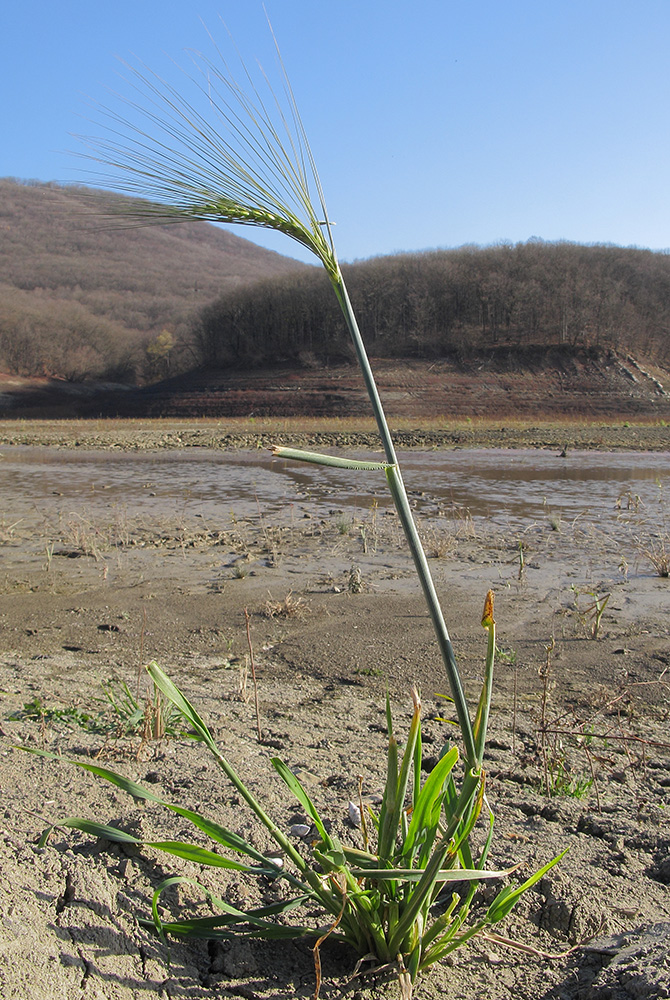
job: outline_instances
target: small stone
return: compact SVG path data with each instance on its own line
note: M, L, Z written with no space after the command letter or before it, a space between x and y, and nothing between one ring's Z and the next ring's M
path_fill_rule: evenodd
M351 823L356 827L361 827L361 812L359 807L354 803L350 801L348 804L348 816Z

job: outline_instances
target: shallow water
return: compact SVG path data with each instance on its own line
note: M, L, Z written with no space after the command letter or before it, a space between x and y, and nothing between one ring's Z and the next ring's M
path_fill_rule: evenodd
M607 452L575 451L562 458L553 452L521 450L474 450L421 456L409 455L405 465L405 477L410 488L415 479L432 483L439 482L440 494L468 508L472 515L507 524L519 524L554 514L563 517L573 517L582 512L650 506L664 500L664 487L670 486L670 453Z
M341 508L369 509L374 498L381 507L390 505L382 475L374 472L352 472L276 459L265 452L228 452L195 449L150 453L68 450L16 446L3 448L0 454L0 517L12 518L32 512L85 506L90 513L122 509L140 517L201 516L209 522L255 515L300 515L305 511L322 516ZM461 450L457 451L409 452L400 456L404 477L415 506L427 514L463 512L501 528L517 529L546 517L571 518L581 514L632 509L662 509L670 479L670 453L569 452L565 459L546 451L498 450Z

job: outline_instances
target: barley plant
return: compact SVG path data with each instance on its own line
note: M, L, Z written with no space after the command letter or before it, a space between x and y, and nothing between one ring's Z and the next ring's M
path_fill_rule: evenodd
M384 478L396 507L425 598L448 679L460 733L464 760L455 773L459 750L445 745L438 763L422 784L420 702L416 692L408 740L401 754L387 703L388 751L386 787L379 812L366 818L365 850L355 849L335 839L290 768L274 757L272 765L301 805L318 835L308 859L272 820L222 754L196 710L155 663L147 668L156 686L184 716L260 822L268 829L286 863L260 853L239 835L189 809L166 802L161 804L188 820L215 842L247 860L236 860L192 844L159 841L146 845L196 862L284 880L294 891L290 898L246 913L208 894L209 902L221 915L163 923L157 904L170 879L156 889L152 922L159 933L224 939L239 934L270 938L306 937L314 939L317 989L320 981L319 945L328 937L350 943L363 959L395 971L404 1000L411 997L420 974L489 925L505 917L521 894L558 861L554 859L524 882L511 881L502 888L483 915L471 924L465 922L479 880L502 878L511 874L486 868L494 823L485 795L484 755L495 652L493 594L488 594L482 623L489 634L483 684L473 717L465 697L449 634L407 497L396 452L336 254L331 225L316 167L292 90L277 49L280 88L274 92L261 72L258 84L243 65L240 86L219 53L214 61L196 53L184 78L192 100L144 67L126 67L136 96L127 102L127 113L103 112L104 137L86 137L91 157L105 168L96 178L107 185L142 197L139 224L199 219L278 230L309 249L325 268L349 330L379 431L385 461L359 461L277 447L273 452L284 459L348 468L354 475ZM95 763L78 765L145 801L160 801L153 792ZM118 829L80 818L68 818L61 824L112 840L137 843L136 839ZM470 833L481 816L484 826L478 852L470 844ZM322 915L316 924L294 914L313 910L316 903Z

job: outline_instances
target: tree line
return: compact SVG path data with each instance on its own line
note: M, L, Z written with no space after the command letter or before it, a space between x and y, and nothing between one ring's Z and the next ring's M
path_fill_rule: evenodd
M440 250L380 257L349 265L343 270L369 353L376 357L467 358L487 350L507 348L512 352L531 346L561 345L568 349L629 351L660 363L670 360L670 254L634 248L545 242L535 239L522 244ZM257 366L283 361L329 363L350 357L348 336L328 279L316 268L229 291L201 311L191 331L193 352L202 366Z

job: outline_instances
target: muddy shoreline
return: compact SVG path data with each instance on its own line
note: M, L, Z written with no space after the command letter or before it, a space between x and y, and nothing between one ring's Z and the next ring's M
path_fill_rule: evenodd
M270 448L275 444L297 447L363 448L379 452L379 438L370 420L352 419L276 419L270 418L217 420L204 418L187 421L171 419L141 420L0 420L0 445L18 445L72 448L115 449L133 451L192 448L237 449ZM420 419L413 421L407 419L390 422L398 448L509 448L652 451L670 450L670 427L663 421L604 421L570 420L547 422L514 420L500 422L480 420L445 422L442 426Z
M268 758L278 753L296 770L340 837L359 843L346 811L362 774L366 795L378 792L384 772L384 695L388 684L401 739L409 718L409 687L416 682L422 691L427 758L450 737L444 675L427 616L394 516L367 504L270 514L257 507L207 520L192 510L88 509L54 495L48 505L6 492L0 519L0 792L0 993L9 1000L55 1000L238 997L284 1000L314 996L314 966L308 944L173 943L168 949L142 927L156 883L171 874L185 875L241 907L271 902L273 887L102 841L57 827L45 849L36 845L44 826L72 814L118 825L146 839L194 839L179 817L138 803L63 762L39 760L15 748L22 745L108 765L268 847L224 778L200 748L181 738L147 739L121 727L105 692L146 691L142 665L156 658L208 720L226 753L286 830L305 818L275 779ZM666 502L644 509L632 499L607 513L589 508L569 519L538 518L512 531L455 513L420 510L420 525L470 701L478 696L486 637L479 623L483 595L494 587L499 649L487 759L488 793L497 821L491 860L501 867L521 862L520 879L569 846L567 857L522 901L498 931L532 951L519 952L500 942L479 940L436 968L421 984L416 997L506 1000L634 1000L666 997L670 917L670 642L667 583L648 558L654 544L665 544ZM222 439L221 427L81 424L0 427L16 444L154 450ZM322 998L395 998L398 987L379 978L351 980L353 956L325 947ZM201 892L186 883L164 899L170 913L207 913ZM243 609L249 612L258 678L262 741L258 740ZM608 598L594 638L593 596ZM280 434L303 433L308 446L321 431L285 427ZM486 907L485 886L476 905Z

